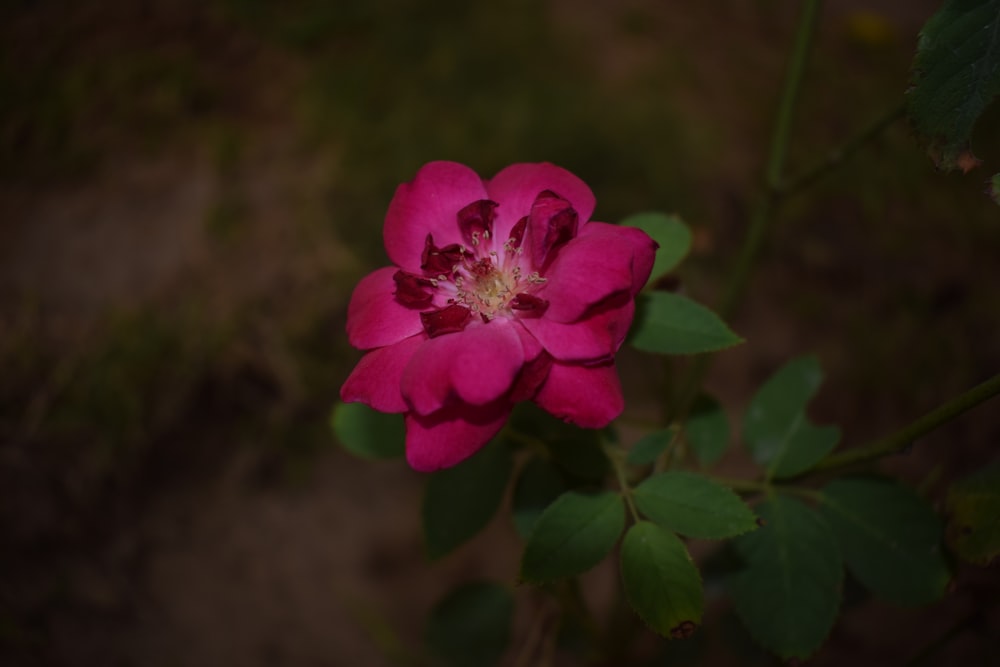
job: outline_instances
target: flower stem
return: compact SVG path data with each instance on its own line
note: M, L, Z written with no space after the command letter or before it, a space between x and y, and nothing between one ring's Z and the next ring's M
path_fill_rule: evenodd
M972 408L1000 393L1000 372L984 382L955 397L896 432L867 445L829 456L809 472L828 470L870 461L906 450L916 439L934 430Z
M602 448L614 470L618 484L631 516L634 522L640 522L640 517L632 497L632 490L627 478L625 466L625 452L619 448L603 443Z

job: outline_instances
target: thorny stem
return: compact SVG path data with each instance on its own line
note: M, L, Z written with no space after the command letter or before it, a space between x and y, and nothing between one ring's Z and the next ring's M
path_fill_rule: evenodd
M906 450L916 439L934 430L972 408L1000 393L1000 372L984 382L955 397L896 432L867 445L829 456L809 472L834 469L870 461Z

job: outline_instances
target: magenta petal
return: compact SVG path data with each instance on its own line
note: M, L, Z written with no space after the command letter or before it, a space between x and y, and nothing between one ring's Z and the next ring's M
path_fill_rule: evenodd
M398 302L394 295L397 286L393 277L398 270L394 267L387 267L377 270L363 278L355 288L348 307L348 315L346 327L349 343L359 349L371 349L393 344L423 331L423 328L418 311L407 307Z
M538 405L556 417L585 428L602 428L620 415L624 408L624 399L619 379L613 363L609 363L596 366L568 365L555 362L549 371L548 377L534 398Z
M629 294L620 294L593 308L579 321L567 324L553 321L547 317L520 319L520 323L540 342L547 352L560 361L602 361L611 358L621 345L631 325L635 307Z
M512 322L499 319L488 324L474 323L463 331L431 339L414 354L402 376L402 391L407 401L418 414L427 415L457 401L477 405L489 403L503 396L511 387L525 361L525 352Z
M511 406L505 400L484 406L455 405L426 416L410 413L406 415L406 456L411 467L420 472L431 472L456 465L476 452L488 442L500 431L510 414Z
M550 303L544 317L560 322L574 322L595 304L618 292L634 294L636 282L640 290L648 277L656 247L655 243L641 230L592 221L583 227L576 238L565 245L545 273L546 283L536 294Z
M508 240L512 228L521 218L530 214L533 204L540 193L548 190L568 201L578 214L581 230L593 212L596 201L593 193L583 181L568 171L548 163L522 163L512 165L504 169L486 183L490 199L498 202L494 224L494 236L501 242Z
M425 335L417 335L390 346L375 349L365 354L345 382L340 391L341 399L345 402L362 402L379 411L389 413L401 413L407 411L408 407L401 393L401 380L403 372L417 348L427 340Z
M409 272L419 272L427 235L431 234L436 245L441 247L461 241L457 214L471 203L488 198L483 182L471 168L457 163L440 161L428 163L420 169L413 180L398 187L387 212L383 234L386 251L392 262Z

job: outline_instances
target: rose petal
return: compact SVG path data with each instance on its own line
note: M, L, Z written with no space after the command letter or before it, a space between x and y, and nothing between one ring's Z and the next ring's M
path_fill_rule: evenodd
M410 413L406 414L406 456L411 467L418 471L431 472L456 465L476 452L498 433L508 418L512 407L508 402L502 400L495 403L483 406L455 405L426 416Z
M482 179L469 167L457 163L440 161L426 164L417 173L412 181L399 186L389 206L383 231L384 244L390 260L401 268L414 273L419 272L427 235L431 234L436 245L440 247L462 241L457 218L458 212L471 203L488 198Z
M570 202L549 191L543 191L536 199L532 206L528 224L529 247L530 255L529 260L534 268L542 270L553 260L562 246L577 236L580 224L578 214L572 207Z
M341 399L345 402L362 402L379 411L389 413L401 413L409 410L401 391L401 380L403 372L414 353L428 338L421 334L403 340L395 344L370 351L363 356L340 390Z
M525 352L513 324L506 320L498 319L487 324L475 322L463 331L431 339L414 354L402 377L402 392L408 403L418 414L427 415L457 401L477 405L489 403L504 395L510 388L525 362Z
M394 295L397 287L393 277L398 270L394 267L383 267L364 277L355 288L348 307L347 330L348 339L352 346L365 350L391 345L423 331L423 327L417 310L406 307L397 301Z
M558 360L572 362L609 360L619 348L628 332L634 315L634 302L628 294L621 293L594 307L579 321L572 323L560 323L546 317L536 318L525 318L518 321L542 344L546 351Z
M593 192L581 179L564 169L548 163L522 163L508 166L485 184L491 200L498 202L494 224L494 237L500 244L508 239L512 228L521 218L530 214L533 204L540 193L548 190L569 201L578 214L581 230L593 212L596 202Z
M536 294L550 303L544 317L560 322L573 322L595 304L618 292L626 292L632 295L642 288L651 271L656 245L648 235L638 229L597 222L591 222L583 227L576 238L564 245L545 274L546 282Z
M552 365L547 378L534 399L538 405L556 417L585 428L602 428L620 415L624 408L624 399L619 379L613 363L609 362L598 366L567 365L556 362Z
M511 392L508 396L508 400L513 403L532 399L541 385L545 382L554 359L548 353L543 353L534 359L526 363L514 384Z

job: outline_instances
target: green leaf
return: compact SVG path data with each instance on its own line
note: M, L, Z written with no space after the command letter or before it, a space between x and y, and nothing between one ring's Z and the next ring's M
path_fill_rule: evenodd
M822 509L839 539L848 568L862 584L880 596L899 604L914 605L928 603L941 597L950 579L950 572L940 547L943 536L942 524L927 502L910 489L892 481L874 478L844 478L831 483L822 491Z
M695 473L674 471L650 476L633 490L633 499L640 512L661 526L689 537L707 539L718 539L736 536L757 528L755 516L743 501L731 490Z
M542 513L529 537L521 563L521 579L532 582L543 582L579 574L598 564L613 548L625 525L625 511L621 498L613 492L586 494L571 491L562 495Z
M622 225L638 228L647 233L659 245L648 284L652 284L656 279L672 271L688 253L691 247L692 237L690 230L677 216L650 212L632 215L621 222Z
M626 459L628 464L637 466L650 464L658 458L668 446L674 436L674 430L669 428L649 433L636 442L628 452Z
M434 559L442 557L477 534L490 521L501 501L513 467L511 452L503 440L494 440L474 455L457 466L434 473L428 478L422 508L424 537L429 558Z
M970 150L972 130L979 117L1000 91L1000 0L947 0L944 5L925 25L920 35L917 54L913 66L913 85L907 96L908 111L917 132L927 144L929 153L939 167L946 170L959 169L968 171L979 163Z
M599 482L603 480L609 471L609 462L601 447L601 431L594 429L585 429L565 422L554 417L532 403L524 402L515 407L509 424L518 432L530 434L536 439L544 442L551 455L551 459L558 467L575 481L588 481Z
M989 194L993 201L999 205L1000 205L1000 172L991 178L990 183Z
M514 602L512 595L505 587L490 582L477 582L463 585L453 591L436 605L431 612L425 631L425 642L432 652L443 659L443 663L449 667L478 667L496 664L504 654L510 639Z
M777 495L756 507L757 512L765 523L760 529L734 539L733 545L742 567L725 579L738 614L753 636L761 645L783 657L804 659L817 650L827 636L837 615L843 576L843 563L836 537L822 516L796 500Z
M648 352L663 354L693 354L719 350L741 343L742 339L730 330L715 313L703 306L681 295L664 292L649 292L641 295L637 300L636 322L631 332L629 342L638 349Z
M768 478L779 478L793 476L807 470L816 464L834 448L840 437L837 427L818 427L810 423L805 413L806 406L818 389L822 381L822 375L817 358L809 356L790 361L769 378L751 400L744 423L744 438L753 458L766 469Z
M518 533L523 537L527 537L541 513L564 492L569 488L566 480L560 470L548 462L537 458L528 462L522 469L515 486L512 502L512 519Z
M685 425L684 432L685 439L702 466L706 467L710 466L719 460L729 445L730 435L728 420L724 411L716 400L708 396L703 395L698 398L693 407L692 412Z
M622 544L620 562L625 596L635 611L652 630L666 637L676 639L689 637L701 622L703 611L703 593L700 575L680 539L672 533L646 521L639 521L628 530Z
M331 425L334 433L345 449L361 457L374 459L397 458L405 455L405 428L402 414L382 414L362 403L337 403L331 415Z
M952 485L947 495L946 506L949 518L948 531L948 543L962 559L981 565L988 565L1000 556L1000 460Z

